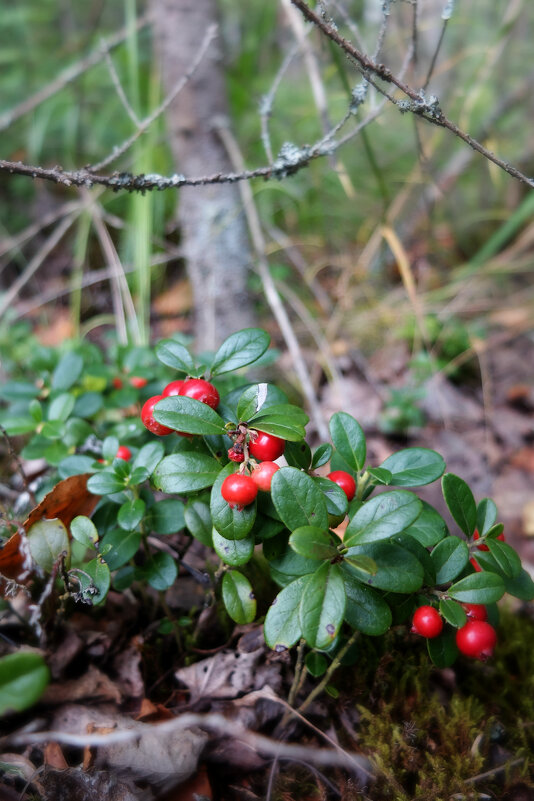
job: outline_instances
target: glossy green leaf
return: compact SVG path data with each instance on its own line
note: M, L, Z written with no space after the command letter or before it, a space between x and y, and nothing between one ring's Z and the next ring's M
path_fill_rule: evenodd
M234 621L240 625L251 623L254 619L256 615L256 601L251 584L246 577L237 571L229 571L224 574L222 584L222 596L225 607L228 614Z
M422 510L416 520L410 526L405 529L405 533L417 540L423 547L427 548L432 547L442 540L448 533L447 527L445 522L439 513L434 508L424 501L422 503Z
M438 637L427 639L427 649L432 662L438 667L443 669L451 666L455 662L458 655L458 650L455 639L456 633L453 629L445 629Z
M61 519L45 519L43 518L31 526L28 530L27 535L29 548L33 559L45 572L51 572L54 566L62 554L69 555L69 539L67 530Z
M72 476L92 472L94 472L94 459L91 457L79 454L74 454L62 459L58 466L58 473L60 478L63 479Z
M23 435L24 434L29 433L35 430L37 425L34 419L29 416L10 416L2 415L0 421L7 434L13 436Z
M328 518L325 500L323 494L310 476L293 467L283 467L273 475L271 486L271 496L275 507L281 519L291 531L306 525L311 525L323 529L328 529Z
M269 389L268 383L255 384L245 389L239 399L237 407L237 415L239 420L245 422L249 420L261 411L267 401Z
M246 538L250 532L254 524L256 516L256 501L240 509L236 507L232 508L222 496L221 487L226 477L235 472L236 464L232 462L221 470L213 485L210 498L210 509L213 525L220 535L228 539L234 539L238 540Z
M294 467L305 470L310 469L311 457L311 450L308 444L303 440L297 441L287 441L285 446L284 455L288 465Z
M506 592L513 596L525 601L530 601L534 600L534 582L528 572L524 569L522 569L518 576L514 577L513 579L505 578L504 581Z
M211 375L215 376L234 371L254 362L262 356L268 348L270 343L270 336L260 328L248 328L239 331L229 336L222 344L216 353L211 366Z
M120 492L125 489L125 482L117 476L113 469L109 468L101 471L95 474L88 479L87 486L90 492L96 495L108 495Z
M320 649L327 648L336 637L343 621L346 603L346 597L343 579L339 566L328 562L319 567L311 576L303 591L299 611L301 627L303 636L310 647Z
M373 559L367 556L362 554L355 556L345 556L344 561L349 565L356 568L364 573L371 575L375 575L378 570L376 563Z
M144 575L150 586L159 591L163 591L169 588L175 581L177 577L177 566L175 561L170 554L160 551L153 555L146 565L144 571Z
M120 506L117 517L117 522L122 529L129 531L137 529L144 515L146 506L145 502L141 498L127 501Z
M332 543L330 535L325 531L313 526L304 526L294 530L289 539L289 545L295 552L305 557L316 560L320 560L331 559L338 556L338 550Z
M93 605L99 605L105 601L110 585L110 570L107 563L104 560L102 556L98 556L82 567L87 575L88 574L97 592L92 598Z
M81 515L74 518L70 525L70 531L73 538L88 548L92 548L98 543L99 535L95 525L91 519L86 516Z
M344 617L349 625L367 635L378 636L386 632L392 624L392 614L388 605L381 595L369 587L365 586L351 576L347 572L342 571L346 595L346 605Z
M196 365L190 353L184 346L172 339L161 340L156 346L155 351L156 355L160 362L185 374L196 377Z
M324 654L314 651L313 651L306 654L305 661L305 665L308 673L315 678L322 676L325 673L328 666L328 661Z
M322 493L326 502L327 512L329 516L329 525L333 519L334 523L338 519L343 520L348 512L348 502L347 497L343 489L334 482L327 478L319 477L312 477L317 487L318 486Z
M433 549L431 553L431 559L434 565L436 573L436 582L438 585L445 584L455 579L464 569L468 563L469 559L469 550L465 541L455 536L448 536L437 544Z
M413 523L420 513L422 506L421 501L412 493L402 490L385 492L366 502L356 513L350 522L345 533L344 542L347 547L387 539L402 531Z
M393 483L392 481L393 477L391 472L381 467L377 468L367 468L367 473L374 479L374 483L384 485L389 485Z
M39 700L50 680L50 672L42 656L32 651L25 651L21 650L0 658L0 717L10 712L20 712L31 707Z
M382 541L355 547L350 547L347 556L356 556L365 555L374 560L377 566L377 574L371 575L343 562L343 569L348 571L349 575L367 585L379 589L403 594L415 592L422 586L424 578L424 571L422 566L415 556L404 548L389 542Z
M147 471L148 475L151 475L159 463L164 458L165 450L162 442L150 442L143 446L139 451L135 457L132 464L132 471L140 467L144 467Z
M52 375L51 385L53 390L67 390L74 385L80 376L83 369L83 359L79 354L72 352L68 352L62 356Z
M238 539L230 539L223 537L214 527L212 530L212 546L219 558L226 564L233 566L241 566L247 563L251 558L253 554L255 542L253 537L249 537Z
M467 620L467 616L465 611L461 604L453 600L447 599L441 599L439 605L439 611L441 615L448 623L456 628L460 628L466 624Z
M503 577L510 578L514 578L519 575L522 569L520 557L513 548L506 543L496 539L488 538L486 542L489 552L497 564Z
M334 446L349 467L356 471L362 470L364 466L366 457L366 443L365 436L361 427L357 421L350 415L344 412L337 412L332 417L329 424L329 429Z
M450 597L460 602L467 603L487 604L495 602L501 598L505 591L505 587L503 579L495 574L484 571L469 575L449 587L448 592Z
M311 468L314 470L324 465L330 461L333 451L332 446L328 443L324 443L317 448L314 453L311 464Z
M287 532L282 532L281 534L264 542L263 547L263 552L270 566L273 578L279 574L283 576L292 578L312 573L317 569L317 561L298 554L287 544Z
M109 550L103 556L110 570L116 570L126 564L138 551L141 541L141 532L134 530L127 531L117 528L108 532L104 537L101 544L103 549L107 546L111 546Z
M264 626L264 637L268 646L278 652L284 651L292 647L302 636L299 612L300 603L303 592L311 576L302 576L286 586L275 598L266 615Z
M305 412L300 408L290 404L272 405L251 418L249 422L251 428L268 433L282 438L286 440L298 442L303 439L305 435L305 426L309 419Z
M423 581L426 585L433 586L437 583L435 566L427 549L416 540L404 532L393 537L391 541L399 545L413 554L422 566L424 571Z
M104 406L104 400L102 394L95 392L87 392L77 397L74 405L73 412L76 416L86 418L94 417Z
M165 397L155 405L153 415L158 422L170 428L183 433L207 435L212 434L225 434L225 425L223 419L208 405L192 398L180 396Z
M393 454L382 463L381 468L389 470L392 475L390 483L395 486L416 487L429 484L441 477L446 466L442 456L435 451L429 449L416 447L402 450Z
M497 518L497 507L493 500L488 498L483 498L477 506L476 527L481 536L485 535L495 523Z
M48 421L60 421L65 422L68 418L74 408L75 400L74 396L68 393L62 393L51 401L48 411Z
M182 530L185 526L184 505L182 501L172 498L168 498L154 503L147 511L145 520L147 529L161 535L166 535L173 534Z
M183 452L170 455L164 458L158 465L153 474L153 481L156 488L168 493L185 494L198 491L212 485L221 471L221 467L218 461L205 454L190 452Z
M213 527L209 505L203 501L195 499L190 499L186 505L184 513L185 523L192 536L204 545L212 547L212 527Z
M442 490L444 498L451 514L456 523L466 536L471 537L475 531L477 516L477 510L475 501L472 492L469 487L463 479L451 473L446 473L442 479Z
M41 429L41 435L47 439L55 440L62 438L65 432L65 426L63 421L57 420L51 420L44 423Z

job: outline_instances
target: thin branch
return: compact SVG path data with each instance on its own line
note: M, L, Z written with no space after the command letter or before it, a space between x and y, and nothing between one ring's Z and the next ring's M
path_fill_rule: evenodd
M276 75L268 92L261 100L260 107L261 138L267 158L271 165L273 161L273 156L268 124L269 126L269 120L272 114L272 108L275 96L284 75L298 51L299 47L298 43L295 43L284 59Z
M127 114L135 125L139 126L140 122L126 95L113 61L109 52L104 50L105 59L112 81L118 96Z
M121 44L131 33L131 26L126 26L115 34L104 40L101 46L85 58L66 68L56 79L33 95L0 115L0 131L7 129L13 122L28 113L72 82L89 69L101 63L103 54ZM150 20L150 14L145 14L136 21L135 30L139 31L147 25Z

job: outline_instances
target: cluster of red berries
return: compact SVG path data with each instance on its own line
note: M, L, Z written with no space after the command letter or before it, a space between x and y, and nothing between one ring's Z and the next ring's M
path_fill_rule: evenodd
M174 433L184 436L181 432L176 431L156 421L153 414L155 405L165 397L180 395L194 399L206 404L214 409L219 405L220 397L216 388L209 382L203 379L191 378L186 380L175 380L168 384L164 389L161 395L152 396L144 404L141 411L141 420L147 429L158 436L164 436Z
M467 623L458 629L456 636L456 643L460 652L469 657L482 660L488 659L492 654L497 641L497 636L495 630L487 621L487 611L485 605L466 603L462 605L466 612L468 619ZM443 628L443 620L436 608L429 605L422 605L416 611L413 617L411 631L429 639L439 636Z
M147 385L148 379L138 376L132 376L128 379L131 386L135 388L140 389ZM113 387L116 389L121 389L123 385L123 380L119 377L115 377L112 381Z

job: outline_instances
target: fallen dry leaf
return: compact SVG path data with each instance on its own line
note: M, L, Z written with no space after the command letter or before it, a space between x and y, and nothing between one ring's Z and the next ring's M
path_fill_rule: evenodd
M59 744L54 742L46 743L43 754L44 763L52 768L59 770L64 770L68 768L68 764L65 758L62 750Z
M255 674L258 664L264 653L264 648L259 648L251 653L242 653L224 650L194 664L176 671L175 677L189 689L191 704L201 698L233 698L254 688Z
M118 685L93 665L90 665L86 673L79 678L49 685L46 690L42 699L45 703L54 704L78 701L84 699L98 699L102 701L112 701L120 704L122 695Z
M142 642L141 638L134 638L131 645L119 653L115 658L113 662L113 666L117 674L116 681L123 695L129 698L140 698L144 696L145 691L145 687L141 669L141 654L139 649Z
M75 516L82 515L90 516L100 498L89 492L87 488L87 482L91 474L87 473L69 477L59 482L30 513L23 525L26 532L35 523L43 518L50 519L59 518L68 529Z

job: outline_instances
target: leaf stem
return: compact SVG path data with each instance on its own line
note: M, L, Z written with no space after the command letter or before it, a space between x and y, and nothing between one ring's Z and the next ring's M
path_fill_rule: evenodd
M329 682L331 677L335 671L341 664L342 660L359 636L360 632L356 629L335 657L318 685L316 685L304 701L297 709L298 713L302 713L325 688Z

